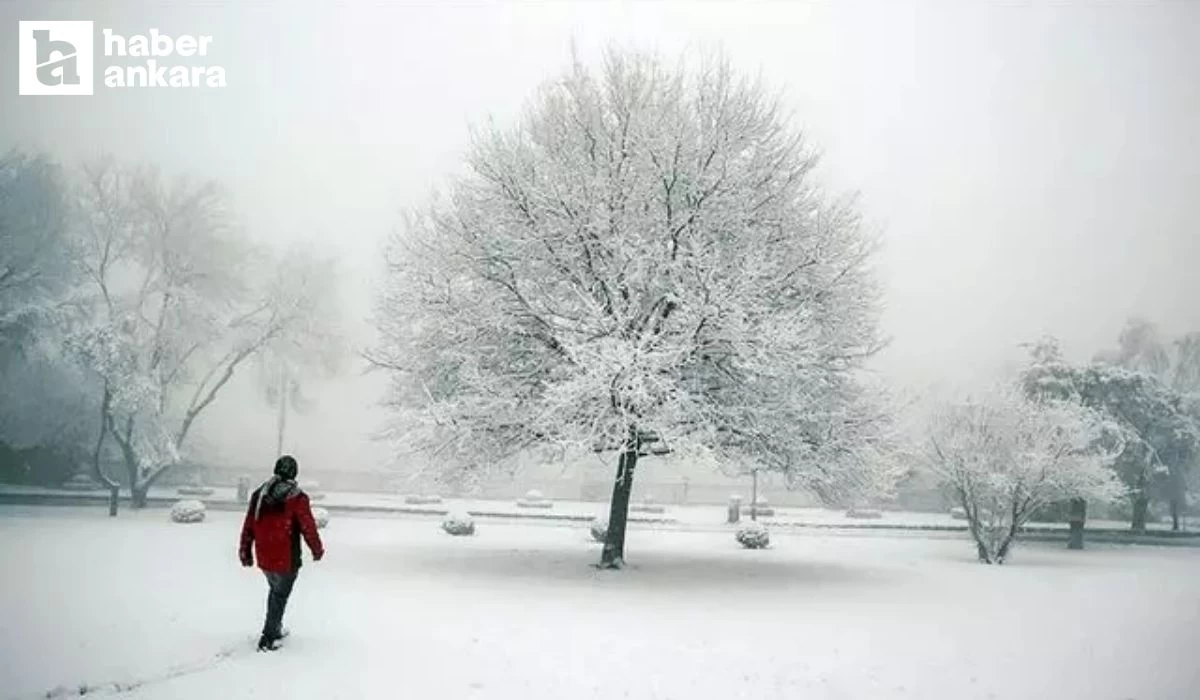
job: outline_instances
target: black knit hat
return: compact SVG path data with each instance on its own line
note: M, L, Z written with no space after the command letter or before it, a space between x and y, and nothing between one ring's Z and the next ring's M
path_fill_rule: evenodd
M295 479L298 473L298 465L296 460L290 455L284 455L276 461L274 469L274 474L284 479Z

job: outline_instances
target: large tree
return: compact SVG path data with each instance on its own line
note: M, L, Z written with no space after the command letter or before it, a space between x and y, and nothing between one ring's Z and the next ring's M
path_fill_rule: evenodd
M426 210L412 215L390 249L388 284L378 312L382 341L371 360L394 373L391 401L397 413L397 437L421 449L442 475L466 478L537 444L617 452L609 531L601 566L622 566L627 509L636 465L652 439L785 473L791 483L834 501L885 486L891 476L878 455L884 417L858 382L862 362L880 347L876 321L879 295L869 264L875 241L864 230L850 200L828 197L812 177L818 159L776 100L758 83L739 77L724 60L668 67L650 56L610 51L600 72L576 65L543 87L513 127L488 126L477 133L468 157L469 171Z

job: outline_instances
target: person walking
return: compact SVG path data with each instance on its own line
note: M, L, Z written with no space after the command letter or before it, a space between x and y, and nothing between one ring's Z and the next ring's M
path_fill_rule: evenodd
M298 463L291 455L279 457L275 464L273 476L252 493L241 531L239 557L243 567L253 567L256 559L268 582L267 613L258 646L258 651L275 651L287 633L282 625L285 609L302 564L301 538L307 545L315 562L324 557L324 549L311 508L310 499L297 485Z

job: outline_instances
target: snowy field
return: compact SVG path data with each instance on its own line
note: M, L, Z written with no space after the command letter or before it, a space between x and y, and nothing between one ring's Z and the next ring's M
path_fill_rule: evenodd
M481 521L475 538L451 539L430 519L338 518L325 530L328 558L304 568L291 603L287 647L271 655L251 651L262 613L264 586L261 575L238 566L235 555L239 519L232 513L212 513L203 525L172 525L160 509L108 519L101 510L0 508L0 699L77 695L180 700L415 698L421 700L639 698L707 699L954 698L1196 700L1200 693L1200 550L1150 547L1096 548L1076 553L1043 546L1024 546L1004 568L976 565L964 540L799 534L776 535L772 550L741 551L728 533L631 529L628 546L631 569L602 573L589 567L599 553L582 526Z

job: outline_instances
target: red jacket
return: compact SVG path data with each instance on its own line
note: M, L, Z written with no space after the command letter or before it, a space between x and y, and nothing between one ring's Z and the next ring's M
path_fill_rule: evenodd
M272 479L254 492L251 497L241 533L239 555L243 565L252 566L256 558L260 569L270 572L296 572L301 566L301 536L307 544L315 562L323 558L324 550L311 509L309 498L291 481Z

